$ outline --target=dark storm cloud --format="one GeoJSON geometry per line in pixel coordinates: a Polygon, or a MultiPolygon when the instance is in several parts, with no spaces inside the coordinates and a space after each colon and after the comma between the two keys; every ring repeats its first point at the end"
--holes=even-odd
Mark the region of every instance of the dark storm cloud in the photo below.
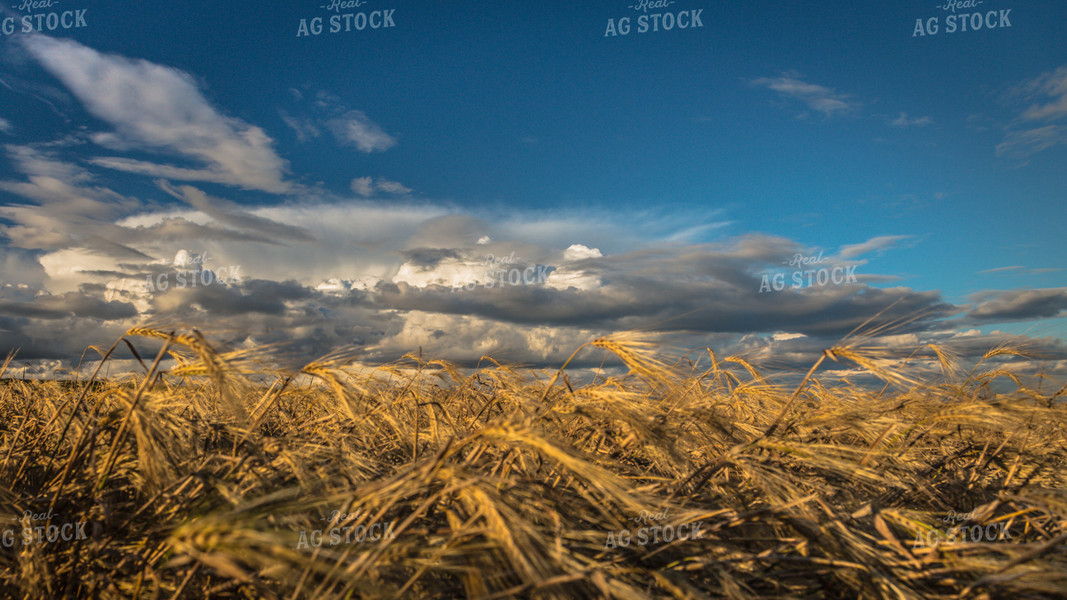
{"type": "Polygon", "coordinates": [[[375,299],[385,308],[472,315],[526,325],[587,326],[619,330],[645,328],[662,331],[688,331],[745,333],[784,330],[816,336],[842,336],[889,306],[888,318],[922,315],[911,327],[916,328],[958,312],[955,307],[942,301],[936,292],[917,292],[907,288],[876,289],[861,283],[760,292],[762,273],[787,261],[799,248],[787,240],[755,235],[730,246],[705,245],[671,249],[644,250],[616,256],[588,258],[562,266],[560,272],[597,278],[601,284],[587,289],[559,289],[545,285],[493,286],[457,291],[441,286],[418,288],[401,283],[380,285],[375,299]]]}
{"type": "Polygon", "coordinates": [[[442,261],[449,258],[459,259],[463,256],[456,250],[444,248],[416,248],[411,250],[402,251],[401,254],[406,261],[424,270],[436,268],[442,261]]]}
{"type": "Polygon", "coordinates": [[[302,286],[294,281],[276,282],[264,280],[250,280],[241,282],[240,286],[215,284],[192,287],[179,287],[170,289],[153,298],[153,305],[157,312],[163,312],[180,318],[203,311],[209,315],[236,316],[254,313],[269,315],[280,315],[287,311],[287,302],[312,300],[320,295],[314,291],[302,286]]]}
{"type": "Polygon", "coordinates": [[[98,319],[107,321],[130,318],[136,316],[137,312],[133,305],[121,302],[107,302],[97,297],[90,296],[80,292],[71,292],[61,295],[41,295],[27,302],[0,301],[0,314],[18,317],[24,317],[47,320],[53,320],[74,317],[98,319]]]}
{"type": "Polygon", "coordinates": [[[967,314],[967,321],[975,323],[987,323],[1059,317],[1067,308],[1067,288],[1053,288],[1049,289],[1018,290],[987,292],[973,295],[972,299],[977,301],[977,306],[967,314]]]}

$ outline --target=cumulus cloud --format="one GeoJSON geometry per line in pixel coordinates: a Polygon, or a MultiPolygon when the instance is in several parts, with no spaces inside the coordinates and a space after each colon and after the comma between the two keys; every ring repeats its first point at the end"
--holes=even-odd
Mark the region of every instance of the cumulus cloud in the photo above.
{"type": "Polygon", "coordinates": [[[208,181],[275,193],[285,193],[293,187],[283,179],[289,164],[275,153],[273,140],[260,128],[222,114],[205,99],[193,77],[180,70],[153,63],[100,52],[71,40],[57,39],[41,35],[22,37],[30,54],[72,92],[92,115],[111,125],[116,130],[95,137],[102,144],[172,153],[202,165],[196,168],[160,165],[129,159],[100,159],[97,164],[131,172],[189,180],[208,181]]]}
{"type": "Polygon", "coordinates": [[[747,236],[724,243],[665,249],[646,249],[617,255],[597,256],[596,249],[573,247],[549,258],[547,264],[558,268],[552,271],[544,285],[478,286],[473,293],[458,294],[433,281],[446,279],[447,270],[456,266],[444,260],[437,264],[441,271],[424,273],[422,285],[404,282],[381,286],[374,298],[383,305],[408,310],[471,315],[526,324],[567,325],[585,324],[612,330],[651,328],[668,331],[741,332],[787,329],[808,335],[844,334],[877,312],[895,303],[894,314],[926,313],[931,318],[953,315],[957,309],[941,301],[935,292],[917,292],[904,287],[882,290],[860,285],[815,287],[761,295],[759,273],[788,259],[797,246],[779,238],[747,236]],[[567,285],[574,272],[589,278],[593,285],[567,285]],[[552,285],[557,277],[562,277],[563,285],[552,285]]]}
{"type": "MultiPolygon", "coordinates": [[[[78,244],[53,249],[37,257],[24,253],[0,263],[0,268],[30,269],[23,282],[0,288],[0,351],[16,346],[35,357],[76,356],[90,343],[144,320],[185,323],[222,332],[226,343],[238,346],[281,342],[295,358],[313,359],[325,348],[355,344],[366,361],[391,360],[419,346],[433,356],[472,365],[485,354],[538,366],[557,366],[577,347],[596,336],[620,330],[643,329],[680,337],[689,348],[703,343],[728,352],[778,352],[787,364],[812,364],[821,351],[882,310],[884,319],[913,319],[897,333],[920,341],[947,328],[946,321],[965,310],[943,301],[937,292],[916,291],[906,287],[872,288],[864,282],[760,293],[761,275],[812,249],[783,236],[747,235],[704,244],[650,241],[630,242],[632,215],[619,215],[594,223],[568,213],[482,216],[453,212],[432,204],[307,201],[249,208],[187,186],[160,185],[183,202],[181,206],[146,208],[110,223],[128,250],[97,251],[84,236],[78,244]],[[196,287],[174,285],[174,270],[188,267],[194,254],[214,263],[192,265],[198,270],[240,265],[240,281],[196,287]],[[496,269],[533,269],[544,278],[505,285],[465,287],[471,282],[485,282],[496,269]],[[100,333],[77,327],[69,338],[52,334],[76,320],[80,314],[101,324],[100,333]],[[144,281],[167,272],[171,287],[146,291],[144,281]],[[559,244],[562,234],[553,224],[579,222],[581,227],[564,229],[572,238],[559,244]],[[183,231],[196,236],[196,245],[178,235],[183,231]]],[[[69,166],[27,151],[20,155],[38,177],[71,177],[78,194],[94,189],[94,179],[69,166]]],[[[883,236],[842,248],[833,265],[899,245],[907,236],[883,236]]],[[[118,215],[89,202],[100,223],[118,215]]],[[[969,318],[1007,310],[988,302],[969,318]]],[[[587,358],[594,368],[603,357],[587,358]]]]}
{"type": "Polygon", "coordinates": [[[563,256],[565,261],[574,261],[592,258],[601,258],[603,255],[599,249],[594,248],[590,248],[582,244],[573,244],[566,249],[563,256]]]}

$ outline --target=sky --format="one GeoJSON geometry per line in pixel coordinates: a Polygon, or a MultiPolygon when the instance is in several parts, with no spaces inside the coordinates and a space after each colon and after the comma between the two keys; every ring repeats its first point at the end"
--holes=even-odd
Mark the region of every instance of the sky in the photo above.
{"type": "Polygon", "coordinates": [[[946,344],[973,358],[1000,343],[1020,340],[1043,356],[1042,367],[1067,375],[1067,239],[1063,234],[1067,188],[1067,4],[1060,1],[931,0],[888,3],[681,0],[456,4],[381,0],[301,0],[263,9],[240,3],[68,0],[11,1],[0,8],[0,348],[40,374],[70,367],[90,344],[106,345],[139,323],[177,324],[209,331],[229,348],[280,342],[305,359],[351,344],[367,362],[389,361],[418,348],[436,357],[471,365],[484,355],[537,366],[559,366],[579,345],[606,333],[640,328],[672,335],[675,344],[759,358],[803,370],[826,348],[872,317],[912,320],[881,341],[889,345],[946,344]]]}

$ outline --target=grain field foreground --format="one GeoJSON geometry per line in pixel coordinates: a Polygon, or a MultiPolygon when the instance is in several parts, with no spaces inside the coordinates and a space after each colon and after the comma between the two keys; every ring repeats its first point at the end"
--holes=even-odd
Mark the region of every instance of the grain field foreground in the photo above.
{"type": "MultiPolygon", "coordinates": [[[[1029,388],[1000,361],[1018,351],[996,347],[978,364],[965,364],[943,348],[919,347],[908,361],[891,361],[875,348],[850,343],[826,350],[820,365],[865,370],[883,386],[849,384],[813,367],[805,380],[782,385],[743,360],[703,350],[682,363],[665,361],[657,347],[629,333],[599,339],[580,350],[621,360],[627,375],[577,378],[568,365],[546,373],[491,362],[470,371],[414,355],[387,367],[359,367],[344,351],[325,356],[295,372],[274,368],[255,351],[219,352],[200,333],[133,329],[115,347],[138,349],[144,367],[137,376],[76,382],[3,380],[0,384],[0,588],[7,598],[734,598],[1040,598],[1064,596],[1067,585],[1067,412],[1060,388],[1029,388]],[[919,377],[907,369],[921,362],[934,366],[919,377]]],[[[106,365],[108,350],[100,347],[94,364],[106,365]]]]}

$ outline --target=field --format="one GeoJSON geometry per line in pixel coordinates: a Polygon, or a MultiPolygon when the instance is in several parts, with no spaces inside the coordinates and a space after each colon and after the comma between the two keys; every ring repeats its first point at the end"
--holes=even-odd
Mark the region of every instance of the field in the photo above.
{"type": "Polygon", "coordinates": [[[865,337],[829,347],[804,379],[785,384],[743,360],[702,350],[685,361],[667,361],[659,347],[632,333],[599,338],[579,350],[621,361],[623,374],[576,378],[569,364],[547,373],[491,362],[468,371],[415,354],[387,367],[360,367],[341,351],[292,372],[271,367],[265,350],[220,352],[200,333],[133,329],[113,347],[95,349],[102,367],[119,347],[136,349],[144,367],[137,376],[76,382],[4,380],[0,388],[1,589],[8,598],[757,598],[1042,598],[1067,596],[1067,412],[1061,387],[1028,386],[1003,366],[1022,350],[996,347],[973,365],[938,347],[917,348],[911,357],[892,359],[865,337]],[[864,386],[824,376],[826,365],[864,369],[882,386],[864,386]]]}

